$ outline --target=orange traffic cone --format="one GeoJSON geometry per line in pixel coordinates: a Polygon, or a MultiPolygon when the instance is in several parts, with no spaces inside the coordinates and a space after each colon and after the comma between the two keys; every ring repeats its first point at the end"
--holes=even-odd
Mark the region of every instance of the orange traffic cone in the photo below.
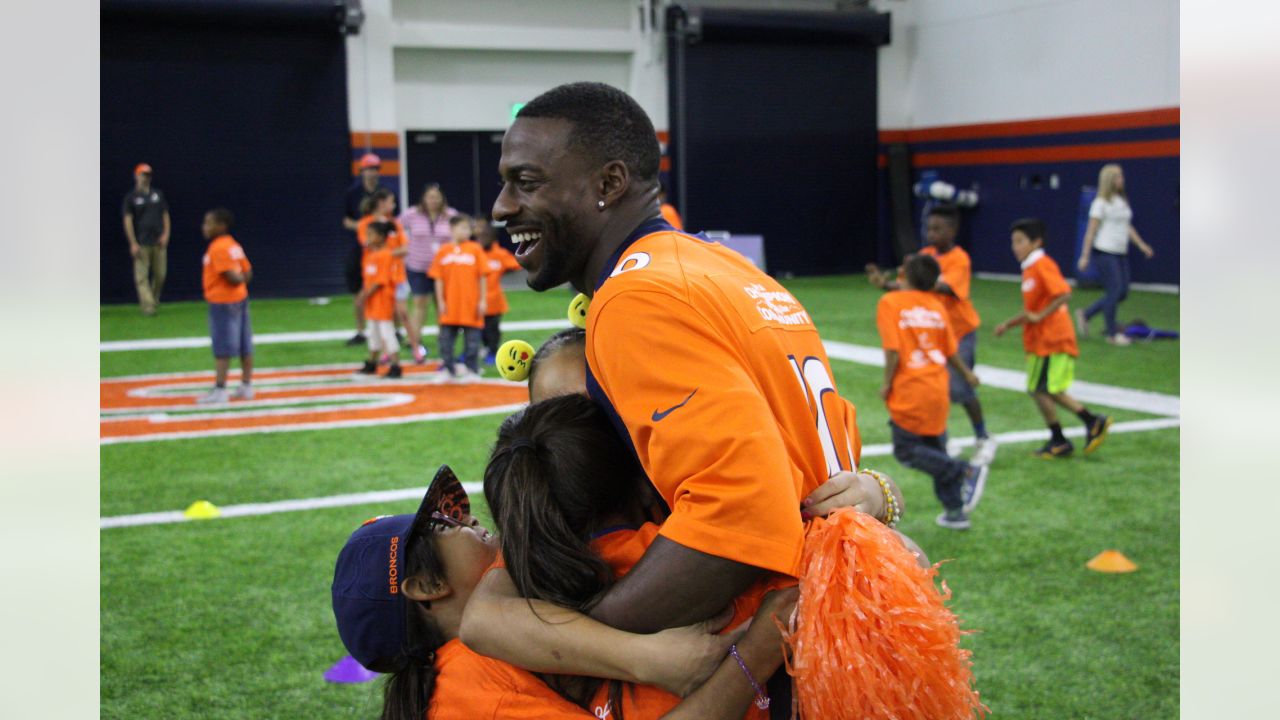
{"type": "Polygon", "coordinates": [[[1089,569],[1097,572],[1110,573],[1126,573],[1136,571],[1139,567],[1117,550],[1106,550],[1093,558],[1085,565],[1089,569]]]}

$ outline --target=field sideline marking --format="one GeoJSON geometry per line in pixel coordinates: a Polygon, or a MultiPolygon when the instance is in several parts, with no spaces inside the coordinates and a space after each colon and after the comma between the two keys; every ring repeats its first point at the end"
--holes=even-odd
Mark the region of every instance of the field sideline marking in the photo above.
{"type": "MultiPolygon", "coordinates": [[[[220,508],[222,518],[240,517],[418,499],[422,496],[424,488],[408,488],[396,490],[377,491],[312,498],[225,506],[220,508]]],[[[100,517],[100,529],[190,522],[179,510],[128,515],[100,517]]],[[[1180,425],[1179,418],[1159,418],[1115,423],[1109,432],[1118,434],[1174,428],[1180,425]]],[[[995,437],[999,443],[1012,444],[1043,440],[1046,433],[1043,429],[999,433],[995,437]]],[[[892,447],[889,443],[864,446],[861,458],[892,455],[892,447]]],[[[482,492],[482,483],[462,483],[468,493],[482,492]]],[[[1074,437],[1084,436],[1083,427],[1073,427],[1064,431],[1066,435],[1074,437]]],[[[974,437],[956,438],[955,443],[961,447],[973,445],[974,437]]]]}

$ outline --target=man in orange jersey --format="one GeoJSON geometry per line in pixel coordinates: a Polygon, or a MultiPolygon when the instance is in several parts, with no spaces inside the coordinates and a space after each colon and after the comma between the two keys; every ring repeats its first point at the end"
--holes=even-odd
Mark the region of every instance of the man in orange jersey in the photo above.
{"type": "Polygon", "coordinates": [[[453,380],[459,379],[454,363],[456,339],[460,331],[464,336],[463,362],[472,378],[481,376],[478,357],[486,306],[487,283],[486,278],[488,259],[478,243],[471,239],[471,218],[463,213],[449,218],[452,241],[438,248],[428,275],[436,281],[435,289],[439,323],[439,346],[442,363],[441,376],[453,380]]]}
{"type": "Polygon", "coordinates": [[[1064,436],[1054,405],[1060,405],[1077,415],[1086,426],[1085,454],[1093,452],[1103,442],[1113,418],[1105,415],[1095,415],[1066,392],[1074,378],[1075,360],[1078,355],[1075,330],[1066,307],[1072,293],[1055,261],[1044,252],[1045,226],[1038,218],[1027,218],[1015,222],[1011,229],[1011,247],[1022,268],[1023,311],[998,325],[994,332],[999,338],[1010,328],[1021,325],[1027,361],[1027,387],[1051,432],[1050,440],[1035,453],[1044,458],[1065,457],[1071,455],[1075,446],[1064,436]]]}
{"type": "Polygon", "coordinates": [[[247,286],[252,277],[252,267],[242,248],[229,233],[233,220],[231,212],[221,207],[206,212],[202,225],[202,234],[210,243],[202,259],[204,296],[209,305],[209,326],[215,363],[216,385],[210,392],[196,401],[202,404],[220,404],[232,399],[250,400],[254,394],[251,384],[253,364],[253,347],[247,286]],[[240,357],[241,371],[241,384],[235,391],[228,395],[226,385],[231,357],[240,357]]]}
{"type": "MultiPolygon", "coordinates": [[[[925,231],[927,245],[919,252],[936,257],[941,269],[941,276],[933,290],[939,294],[947,310],[951,327],[958,340],[958,353],[965,366],[973,370],[976,364],[977,329],[981,321],[970,297],[971,273],[971,261],[968,253],[954,242],[959,229],[960,213],[956,206],[939,204],[931,207],[927,215],[925,231]]],[[[971,462],[982,465],[990,464],[994,459],[998,444],[987,431],[981,405],[976,392],[954,366],[948,366],[950,371],[949,388],[951,401],[964,407],[973,427],[976,440],[971,462]]],[[[893,280],[871,265],[869,275],[873,283],[886,290],[899,289],[903,279],[893,280]]]]}
{"type": "Polygon", "coordinates": [[[505,183],[492,212],[519,245],[516,255],[533,289],[543,291],[567,283],[593,297],[587,320],[588,388],[632,446],[651,481],[671,512],[643,559],[592,609],[592,615],[620,628],[647,633],[709,618],[754,584],[773,577],[794,583],[804,535],[800,501],[832,474],[855,467],[860,449],[853,406],[837,394],[821,340],[807,312],[790,293],[738,254],[704,239],[679,233],[661,218],[658,201],[658,148],[652,124],[637,103],[618,89],[596,83],[576,83],[555,88],[524,106],[505,136],[499,171],[505,183]]]}
{"type": "Polygon", "coordinates": [[[949,456],[946,451],[946,427],[949,408],[947,367],[954,368],[970,386],[978,386],[978,379],[960,358],[946,309],[933,290],[941,273],[937,260],[932,255],[910,255],[904,264],[903,291],[888,293],[881,298],[877,311],[877,325],[885,355],[884,382],[880,392],[889,409],[894,455],[904,465],[924,472],[933,478],[935,494],[945,510],[935,521],[942,527],[961,530],[970,528],[969,514],[976,507],[984,488],[989,466],[968,463],[949,456]]]}
{"type": "Polygon", "coordinates": [[[501,284],[501,276],[509,271],[521,269],[519,265],[512,254],[498,243],[496,230],[487,222],[477,221],[475,235],[485,253],[487,259],[486,272],[486,310],[482,335],[482,341],[486,349],[486,363],[491,364],[496,363],[496,354],[501,342],[501,318],[510,308],[501,284]]]}
{"type": "Polygon", "coordinates": [[[387,245],[387,239],[394,231],[390,222],[373,222],[365,227],[365,254],[362,266],[363,286],[357,297],[364,309],[367,324],[365,333],[370,354],[364,365],[358,372],[362,374],[376,374],[379,363],[389,365],[386,378],[398,378],[402,376],[402,369],[398,362],[399,344],[394,328],[396,275],[394,257],[387,245]]]}

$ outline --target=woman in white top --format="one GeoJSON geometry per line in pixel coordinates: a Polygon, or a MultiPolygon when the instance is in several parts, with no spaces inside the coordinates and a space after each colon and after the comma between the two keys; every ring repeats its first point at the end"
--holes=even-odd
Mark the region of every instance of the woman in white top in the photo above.
{"type": "Polygon", "coordinates": [[[1104,313],[1107,341],[1119,345],[1129,345],[1131,340],[1118,328],[1116,319],[1117,307],[1127,297],[1130,283],[1130,272],[1127,254],[1130,240],[1148,259],[1154,255],[1152,248],[1144,241],[1132,225],[1132,212],[1126,198],[1123,173],[1119,164],[1107,164],[1100,171],[1097,196],[1090,207],[1088,224],[1078,265],[1081,272],[1085,271],[1091,263],[1095,264],[1105,289],[1105,295],[1086,309],[1076,311],[1075,317],[1079,334],[1088,336],[1088,320],[1100,312],[1104,313]]]}
{"type": "MultiPolygon", "coordinates": [[[[405,264],[413,298],[409,313],[410,326],[417,329],[422,328],[426,319],[427,305],[435,302],[434,282],[427,274],[440,243],[451,241],[449,218],[457,214],[456,210],[448,206],[446,198],[438,184],[430,183],[424,189],[420,202],[405,210],[399,218],[408,237],[408,251],[405,264]]],[[[420,364],[426,360],[426,349],[421,343],[415,343],[413,350],[415,361],[420,364]]]]}

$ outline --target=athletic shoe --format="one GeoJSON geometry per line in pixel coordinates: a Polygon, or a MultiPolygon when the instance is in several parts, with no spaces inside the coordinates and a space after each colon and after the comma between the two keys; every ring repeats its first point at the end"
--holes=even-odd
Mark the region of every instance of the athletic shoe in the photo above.
{"type": "Polygon", "coordinates": [[[345,346],[352,347],[366,344],[367,340],[366,336],[362,333],[358,332],[345,342],[345,346]]]}
{"type": "Polygon", "coordinates": [[[969,515],[962,509],[954,509],[952,510],[947,510],[937,516],[935,521],[938,526],[949,529],[956,530],[968,530],[971,526],[969,515]]]}
{"type": "Polygon", "coordinates": [[[1077,332],[1081,338],[1085,338],[1089,337],[1088,321],[1085,315],[1084,309],[1076,309],[1073,314],[1075,321],[1077,332]]]}
{"type": "Polygon", "coordinates": [[[414,349],[413,355],[415,364],[421,365],[424,364],[427,358],[427,349],[421,344],[414,349]]]}
{"type": "Polygon", "coordinates": [[[377,364],[371,360],[366,360],[361,368],[356,372],[360,374],[372,375],[377,373],[377,364]]]}
{"type": "Polygon", "coordinates": [[[1035,452],[1036,457],[1044,458],[1067,457],[1073,453],[1074,447],[1070,441],[1065,439],[1060,442],[1055,442],[1052,438],[1047,443],[1035,452]]]}
{"type": "Polygon", "coordinates": [[[254,392],[253,387],[249,384],[241,383],[233,393],[232,391],[231,398],[237,400],[252,400],[254,396],[254,392]]]}
{"type": "Polygon", "coordinates": [[[195,403],[204,405],[215,404],[223,404],[228,402],[229,398],[228,391],[224,388],[214,387],[209,393],[197,399],[195,403]]]}
{"type": "Polygon", "coordinates": [[[1132,344],[1132,340],[1126,335],[1122,333],[1117,333],[1106,338],[1108,343],[1118,346],[1129,346],[1132,344]]]}
{"type": "Polygon", "coordinates": [[[392,363],[384,377],[389,379],[400,378],[403,374],[401,366],[397,363],[392,363]]]}
{"type": "Polygon", "coordinates": [[[971,465],[964,478],[961,493],[963,504],[963,512],[970,513],[976,508],[984,491],[989,472],[989,465],[971,465]]]}
{"type": "Polygon", "coordinates": [[[468,371],[467,374],[470,378],[478,380],[483,379],[484,375],[483,370],[479,370],[475,371],[468,371]]]}
{"type": "Polygon", "coordinates": [[[998,446],[997,442],[993,437],[978,438],[975,442],[975,449],[970,461],[972,464],[985,466],[991,464],[995,457],[998,446]]]}
{"type": "Polygon", "coordinates": [[[1086,443],[1084,450],[1084,454],[1090,454],[1099,447],[1105,438],[1113,421],[1111,416],[1103,415],[1098,415],[1087,430],[1086,443]]]}

